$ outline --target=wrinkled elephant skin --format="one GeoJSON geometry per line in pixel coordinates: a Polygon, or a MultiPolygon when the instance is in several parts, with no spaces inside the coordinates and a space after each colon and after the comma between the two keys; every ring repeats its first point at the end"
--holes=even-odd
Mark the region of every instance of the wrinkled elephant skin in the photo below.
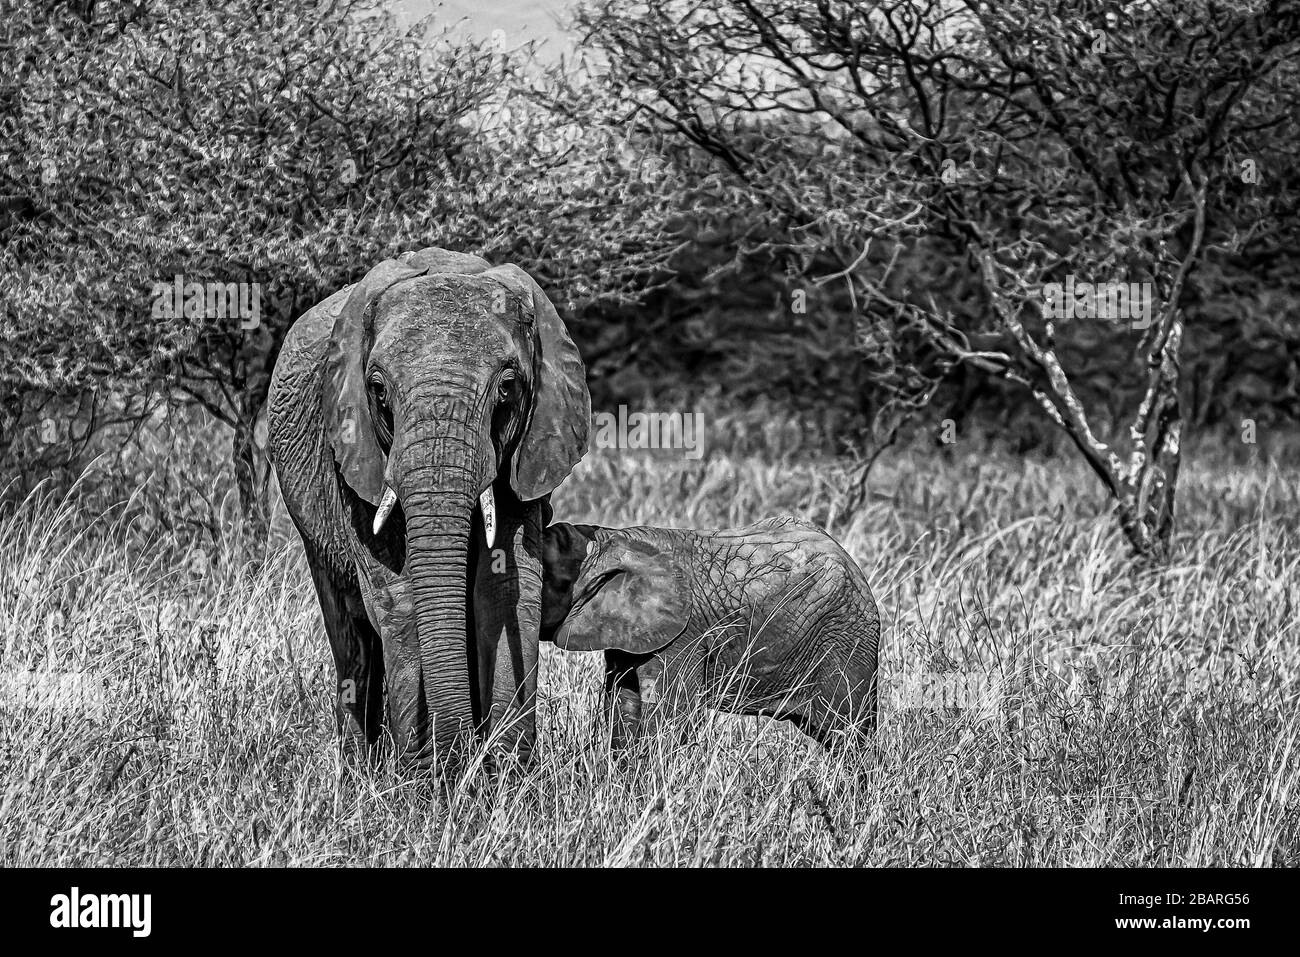
{"type": "Polygon", "coordinates": [[[879,617],[864,574],[838,544],[818,527],[789,517],[720,532],[642,527],[619,529],[557,523],[547,528],[544,539],[543,638],[569,651],[603,651],[606,662],[606,690],[614,717],[614,746],[624,745],[639,729],[643,691],[654,683],[667,704],[697,698],[719,710],[787,719],[823,744],[833,744],[837,732],[870,733],[875,728],[879,617]]]}
{"type": "Polygon", "coordinates": [[[582,361],[548,298],[523,270],[444,250],[427,249],[382,262],[357,283],[333,294],[298,320],[285,340],[272,380],[269,415],[271,451],[284,499],[302,538],[338,672],[337,714],[345,745],[364,750],[375,744],[386,723],[403,766],[454,765],[462,748],[490,733],[501,752],[527,758],[533,746],[541,577],[541,535],[549,516],[549,495],[586,451],[590,406],[582,361]]]}

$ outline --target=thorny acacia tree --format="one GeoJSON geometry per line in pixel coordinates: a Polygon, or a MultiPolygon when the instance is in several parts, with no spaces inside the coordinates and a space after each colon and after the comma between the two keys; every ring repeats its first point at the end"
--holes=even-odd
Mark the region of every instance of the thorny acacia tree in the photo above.
{"type": "Polygon", "coordinates": [[[469,134],[458,122],[484,103],[501,81],[491,50],[437,45],[426,62],[419,32],[401,33],[374,3],[320,0],[290,8],[249,0],[219,6],[172,3],[8,3],[0,26],[0,188],[7,210],[0,264],[0,345],[8,418],[15,419],[14,397],[24,392],[72,395],[97,387],[138,395],[159,389],[200,405],[233,429],[231,457],[246,521],[261,527],[265,473],[254,468],[253,431],[281,337],[296,316],[393,246],[417,240],[429,224],[425,190],[444,184],[469,134]],[[186,282],[233,284],[258,289],[260,316],[156,314],[154,288],[178,275],[186,282]]]}
{"type": "Polygon", "coordinates": [[[40,3],[0,0],[0,414],[7,445],[31,395],[78,397],[95,388],[133,395],[160,393],[200,405],[232,429],[231,458],[245,520],[258,537],[264,530],[266,469],[258,466],[253,436],[282,338],[298,315],[381,260],[406,249],[439,244],[521,264],[552,290],[561,309],[631,301],[658,272],[672,245],[662,223],[668,203],[656,190],[629,191],[617,169],[598,183],[622,135],[601,121],[600,97],[588,94],[573,121],[559,125],[535,100],[517,96],[529,49],[503,50],[468,39],[452,41],[430,21],[403,31],[379,0],[320,0],[288,5],[257,0],[195,5],[169,0],[40,3]],[[258,284],[261,316],[154,316],[153,286],[179,275],[188,282],[258,284]]]}
{"type": "MultiPolygon", "coordinates": [[[[576,23],[607,63],[607,82],[628,98],[627,128],[712,156],[723,179],[716,202],[762,206],[773,226],[762,245],[781,248],[792,273],[823,288],[843,284],[859,322],[861,345],[880,358],[905,409],[921,406],[944,374],[963,362],[1018,383],[1069,437],[1113,498],[1122,530],[1135,554],[1157,558],[1169,548],[1181,451],[1180,352],[1188,308],[1197,300],[1196,269],[1211,256],[1274,260],[1295,240],[1297,126],[1300,122],[1300,5],[1293,0],[998,0],[898,0],[891,2],[715,0],[657,5],[607,0],[582,7],[576,23]],[[1079,283],[1148,283],[1154,305],[1149,321],[1073,320],[1106,324],[1130,343],[1135,396],[1121,423],[1108,423],[1080,397],[1089,369],[1066,369],[1060,356],[1075,330],[1044,314],[1044,285],[1072,278],[1079,283]]],[[[738,259],[759,252],[741,245],[738,259]]]]}

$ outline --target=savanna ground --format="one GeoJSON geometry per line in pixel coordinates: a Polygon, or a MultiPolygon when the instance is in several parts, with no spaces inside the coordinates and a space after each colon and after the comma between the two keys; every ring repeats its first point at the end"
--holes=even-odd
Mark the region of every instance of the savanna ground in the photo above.
{"type": "Polygon", "coordinates": [[[226,521],[234,511],[203,436],[144,441],[125,457],[135,487],[94,480],[103,462],[71,496],[39,493],[0,519],[0,647],[7,684],[0,720],[0,865],[1275,865],[1300,865],[1296,682],[1300,661],[1300,496],[1295,468],[1206,446],[1192,451],[1181,479],[1175,559],[1160,570],[1130,565],[1097,483],[1075,459],[1010,456],[969,438],[944,455],[922,447],[885,456],[872,476],[872,499],[856,515],[843,512],[844,465],[805,458],[780,431],[711,416],[706,456],[694,462],[678,453],[593,452],[555,496],[556,518],[609,524],[734,525],[785,512],[823,523],[864,567],[882,612],[882,715],[874,744],[827,754],[783,724],[697,712],[658,724],[628,763],[611,762],[599,741],[599,660],[543,648],[537,764],[525,774],[467,778],[448,797],[385,766],[356,773],[337,754],[332,713],[333,669],[298,540],[281,515],[267,562],[257,570],[226,521]],[[992,705],[976,709],[902,707],[907,676],[959,670],[997,689],[992,705]],[[88,679],[50,706],[57,674],[79,672],[88,679]]]}

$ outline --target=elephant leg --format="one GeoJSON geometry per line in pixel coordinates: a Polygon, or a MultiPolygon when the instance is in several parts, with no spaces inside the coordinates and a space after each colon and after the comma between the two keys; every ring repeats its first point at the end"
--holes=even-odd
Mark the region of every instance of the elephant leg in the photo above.
{"type": "Polygon", "coordinates": [[[688,641],[682,640],[659,651],[656,662],[659,672],[657,686],[659,701],[656,713],[678,718],[678,744],[684,748],[694,745],[703,708],[726,710],[720,704],[719,683],[710,664],[714,656],[700,638],[688,641]]]}
{"type": "Polygon", "coordinates": [[[833,670],[829,669],[821,684],[821,699],[824,703],[824,722],[834,730],[844,731],[843,737],[870,737],[876,731],[877,711],[877,671],[874,652],[869,661],[855,649],[844,655],[833,670]]]}
{"type": "Polygon", "coordinates": [[[360,591],[355,582],[340,584],[312,551],[308,549],[308,561],[336,666],[336,718],[345,753],[352,757],[369,750],[378,740],[381,732],[384,672],[381,641],[367,616],[360,591]]]}
{"type": "MultiPolygon", "coordinates": [[[[495,751],[527,761],[531,756],[535,742],[537,670],[542,593],[541,564],[542,533],[541,502],[498,509],[498,526],[493,549],[487,549],[485,543],[478,549],[475,573],[473,613],[477,649],[476,684],[479,719],[491,735],[495,751]]],[[[505,503],[514,497],[507,489],[498,489],[498,501],[505,503]]]]}
{"type": "Polygon", "coordinates": [[[850,662],[824,666],[816,682],[817,691],[802,705],[780,715],[830,751],[851,738],[868,739],[876,728],[876,683],[874,673],[868,674],[850,662]]]}
{"type": "Polygon", "coordinates": [[[422,699],[422,677],[420,667],[418,626],[409,581],[379,563],[364,562],[358,565],[358,575],[369,624],[381,637],[383,692],[387,713],[387,727],[399,755],[407,753],[417,746],[413,741],[419,718],[412,713],[422,699]]]}
{"type": "Polygon", "coordinates": [[[611,719],[611,750],[615,752],[624,751],[634,743],[639,735],[641,724],[642,704],[640,680],[635,661],[620,651],[605,651],[605,693],[606,709],[611,719]]]}

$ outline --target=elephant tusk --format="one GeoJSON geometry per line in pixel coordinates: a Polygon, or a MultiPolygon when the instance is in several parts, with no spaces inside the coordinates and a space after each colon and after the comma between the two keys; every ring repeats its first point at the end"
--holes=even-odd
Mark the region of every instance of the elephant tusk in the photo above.
{"type": "Polygon", "coordinates": [[[386,486],[383,496],[376,513],[373,525],[373,534],[378,535],[386,521],[397,501],[397,495],[392,488],[386,486]]]}
{"type": "Polygon", "coordinates": [[[486,543],[487,547],[491,549],[494,543],[496,530],[496,519],[493,489],[490,484],[481,494],[479,502],[483,517],[486,543]]]}

